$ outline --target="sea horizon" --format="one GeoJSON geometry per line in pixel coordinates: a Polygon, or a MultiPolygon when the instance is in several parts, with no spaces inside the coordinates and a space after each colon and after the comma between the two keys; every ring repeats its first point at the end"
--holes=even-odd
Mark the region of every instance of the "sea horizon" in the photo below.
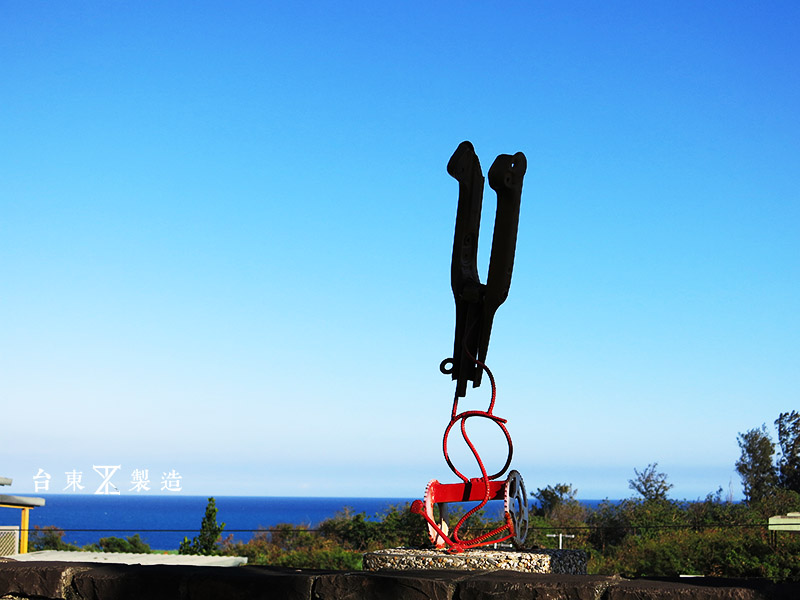
{"type": "MultiPolygon", "coordinates": [[[[137,495],[127,494],[111,495],[46,493],[39,496],[45,498],[45,505],[30,511],[30,528],[55,527],[64,531],[63,541],[80,546],[95,543],[102,537],[129,537],[138,534],[152,549],[165,550],[176,549],[184,537],[192,538],[198,533],[209,497],[214,497],[217,510],[217,521],[225,524],[223,539],[232,534],[235,541],[247,541],[260,530],[265,530],[284,524],[313,528],[347,508],[354,514],[363,513],[372,519],[393,507],[403,507],[417,498],[381,497],[243,496],[179,495],[137,495]]],[[[14,510],[0,511],[0,525],[19,525],[19,513],[14,510]]],[[[503,502],[493,501],[484,508],[487,517],[499,517],[502,512],[503,502]]],[[[595,508],[602,500],[578,500],[588,508],[595,508]]]]}

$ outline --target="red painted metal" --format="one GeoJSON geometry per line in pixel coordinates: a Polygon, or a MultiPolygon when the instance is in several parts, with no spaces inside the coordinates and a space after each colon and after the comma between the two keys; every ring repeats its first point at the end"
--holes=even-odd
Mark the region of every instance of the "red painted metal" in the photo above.
{"type": "Polygon", "coordinates": [[[513,447],[510,436],[505,426],[506,421],[493,414],[496,395],[495,380],[490,370],[482,363],[475,361],[486,373],[492,388],[492,395],[487,411],[470,411],[458,412],[458,395],[455,396],[450,420],[443,437],[443,450],[447,465],[463,482],[442,484],[435,479],[429,483],[426,489],[424,502],[417,500],[412,505],[411,510],[420,515],[427,521],[431,540],[437,548],[447,548],[449,552],[456,553],[471,548],[512,540],[521,545],[527,530],[527,506],[524,487],[520,474],[513,470],[506,480],[498,480],[507,470],[510,465],[513,453],[513,447]],[[502,469],[493,475],[489,475],[477,450],[466,432],[466,420],[472,417],[487,418],[497,423],[504,433],[508,444],[508,457],[502,469]],[[458,532],[468,519],[492,500],[503,500],[505,524],[474,538],[462,539],[458,532]],[[451,461],[448,450],[448,439],[453,426],[459,422],[462,435],[481,471],[481,478],[468,478],[459,471],[451,461]],[[438,505],[441,513],[446,511],[446,504],[456,502],[480,502],[460,518],[450,533],[445,514],[441,514],[438,521],[435,516],[434,506],[438,505]]]}

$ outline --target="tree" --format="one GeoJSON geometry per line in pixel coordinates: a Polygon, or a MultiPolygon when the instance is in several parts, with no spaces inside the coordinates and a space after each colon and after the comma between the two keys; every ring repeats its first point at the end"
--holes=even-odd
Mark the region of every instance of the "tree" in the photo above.
{"type": "Polygon", "coordinates": [[[217,509],[215,505],[215,499],[211,496],[208,501],[201,527],[199,534],[190,542],[186,536],[181,543],[179,549],[179,554],[202,555],[213,555],[218,552],[217,543],[221,538],[221,534],[225,526],[225,523],[218,524],[216,519],[217,515],[217,509]]]}
{"type": "Polygon", "coordinates": [[[667,475],[664,473],[656,473],[658,462],[648,465],[641,473],[634,468],[636,477],[629,481],[629,488],[637,492],[645,501],[656,500],[665,500],[667,493],[674,485],[667,483],[667,475]]]}
{"type": "Polygon", "coordinates": [[[586,528],[587,508],[576,498],[578,490],[566,482],[540,488],[530,494],[536,501],[530,503],[529,525],[526,543],[531,547],[544,547],[552,543],[553,539],[548,539],[548,535],[563,533],[569,533],[572,537],[570,547],[580,547],[586,543],[587,532],[586,528]]]}
{"type": "Polygon", "coordinates": [[[764,425],[759,429],[753,429],[739,435],[737,439],[741,451],[741,455],[735,466],[741,478],[745,499],[748,504],[759,502],[771,495],[778,484],[778,476],[773,465],[773,456],[775,452],[775,446],[764,425]]]}
{"type": "Polygon", "coordinates": [[[576,498],[577,490],[573,488],[571,484],[558,483],[553,486],[548,484],[545,489],[540,488],[530,494],[537,500],[539,507],[536,513],[542,516],[549,516],[555,509],[561,505],[577,502],[576,498]]]}
{"type": "Polygon", "coordinates": [[[778,441],[780,448],[780,458],[777,465],[777,476],[780,487],[800,493],[800,413],[794,411],[782,413],[775,422],[778,433],[778,441]]]}

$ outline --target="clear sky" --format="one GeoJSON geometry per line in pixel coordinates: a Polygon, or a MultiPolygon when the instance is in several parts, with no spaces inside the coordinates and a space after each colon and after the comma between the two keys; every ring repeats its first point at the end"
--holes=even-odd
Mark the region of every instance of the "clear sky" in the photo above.
{"type": "MultiPolygon", "coordinates": [[[[452,352],[454,312],[449,275],[458,187],[444,167],[460,141],[472,140],[486,172],[497,154],[521,151],[528,157],[514,275],[509,299],[497,312],[487,361],[498,381],[497,415],[506,418],[515,444],[514,463],[530,489],[569,481],[583,498],[627,498],[633,472],[655,461],[673,484],[672,497],[694,499],[721,489],[740,498],[737,435],[798,407],[800,378],[800,5],[794,2],[225,2],[1,2],[0,7],[0,475],[15,478],[10,492],[31,493],[39,469],[51,475],[50,493],[64,490],[69,472],[82,472],[86,494],[102,481],[92,466],[122,466],[113,483],[128,494],[134,470],[148,470],[156,494],[163,473],[175,470],[188,494],[421,497],[428,480],[454,481],[441,456],[441,437],[449,418],[454,385],[437,367],[452,352]]],[[[491,467],[505,457],[499,432],[476,423],[476,443],[491,467]]],[[[486,185],[480,254],[481,277],[486,275],[496,197],[486,185]]],[[[487,385],[470,391],[461,408],[485,408],[487,385]]],[[[457,465],[474,477],[477,470],[454,449],[457,465]]]]}

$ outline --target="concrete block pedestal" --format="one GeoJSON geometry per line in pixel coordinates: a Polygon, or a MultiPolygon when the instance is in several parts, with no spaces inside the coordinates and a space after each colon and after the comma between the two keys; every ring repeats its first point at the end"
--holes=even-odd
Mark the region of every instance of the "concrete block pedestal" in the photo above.
{"type": "Polygon", "coordinates": [[[584,551],[565,549],[560,550],[552,549],[511,550],[473,549],[452,555],[443,550],[427,550],[399,548],[374,551],[364,555],[364,569],[372,571],[391,570],[431,570],[442,569],[475,571],[504,570],[533,573],[583,575],[587,573],[588,556],[584,551]]]}

